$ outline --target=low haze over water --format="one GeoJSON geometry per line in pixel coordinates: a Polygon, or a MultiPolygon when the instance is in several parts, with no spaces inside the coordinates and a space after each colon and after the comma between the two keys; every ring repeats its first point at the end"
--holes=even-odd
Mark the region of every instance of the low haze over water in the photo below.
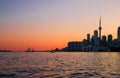
{"type": "Polygon", "coordinates": [[[115,52],[110,53],[106,52],[98,53],[100,52],[89,52],[91,53],[85,52],[76,52],[66,53],[68,52],[60,53],[55,53],[45,52],[39,53],[41,52],[21,53],[23,52],[18,53],[12,52],[14,53],[2,52],[0,54],[0,78],[13,77],[11,78],[17,77],[21,77],[28,78],[32,77],[47,78],[51,78],[55,77],[60,78],[76,78],[80,77],[83,78],[88,77],[97,78],[102,77],[115,78],[119,78],[120,76],[120,53],[115,52]]]}

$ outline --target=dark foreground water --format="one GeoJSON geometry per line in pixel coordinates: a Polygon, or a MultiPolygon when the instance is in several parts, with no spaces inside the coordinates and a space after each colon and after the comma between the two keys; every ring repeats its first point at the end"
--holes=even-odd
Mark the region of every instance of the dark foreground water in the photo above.
{"type": "Polygon", "coordinates": [[[101,53],[97,53],[91,52],[92,53],[85,52],[87,53],[82,52],[72,53],[74,52],[66,53],[48,53],[50,52],[40,53],[36,52],[32,53],[21,53],[23,52],[16,53],[18,52],[10,53],[11,52],[7,53],[8,52],[2,53],[1,51],[0,56],[0,78],[22,78],[20,77],[25,78],[102,78],[120,78],[120,53],[109,53],[105,52],[101,53]]]}

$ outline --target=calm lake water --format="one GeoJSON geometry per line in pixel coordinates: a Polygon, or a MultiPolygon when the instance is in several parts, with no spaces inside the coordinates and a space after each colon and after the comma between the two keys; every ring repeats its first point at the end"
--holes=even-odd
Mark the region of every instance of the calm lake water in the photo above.
{"type": "Polygon", "coordinates": [[[43,53],[33,52],[34,53],[16,52],[11,53],[9,52],[0,52],[0,78],[17,78],[15,77],[24,78],[61,78],[102,78],[120,78],[120,53],[114,52],[111,53],[105,52],[100,53],[96,52],[75,52],[55,53],[51,53],[47,52],[43,53]]]}

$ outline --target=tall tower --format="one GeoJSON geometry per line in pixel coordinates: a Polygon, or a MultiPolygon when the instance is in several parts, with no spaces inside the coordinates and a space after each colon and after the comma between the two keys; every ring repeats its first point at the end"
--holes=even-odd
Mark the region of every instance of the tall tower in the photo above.
{"type": "Polygon", "coordinates": [[[99,31],[99,37],[101,40],[101,29],[102,31],[101,22],[101,17],[100,15],[99,24],[99,29],[98,27],[99,31]]]}

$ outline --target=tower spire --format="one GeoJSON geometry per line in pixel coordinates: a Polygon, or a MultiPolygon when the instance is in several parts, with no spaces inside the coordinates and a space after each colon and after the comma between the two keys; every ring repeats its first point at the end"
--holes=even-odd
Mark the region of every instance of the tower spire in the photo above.
{"type": "Polygon", "coordinates": [[[99,26],[101,26],[101,17],[100,15],[99,22],[99,26]]]}
{"type": "Polygon", "coordinates": [[[102,31],[101,22],[101,17],[100,15],[99,22],[99,29],[98,27],[99,31],[99,37],[101,40],[101,29],[102,31]]]}

